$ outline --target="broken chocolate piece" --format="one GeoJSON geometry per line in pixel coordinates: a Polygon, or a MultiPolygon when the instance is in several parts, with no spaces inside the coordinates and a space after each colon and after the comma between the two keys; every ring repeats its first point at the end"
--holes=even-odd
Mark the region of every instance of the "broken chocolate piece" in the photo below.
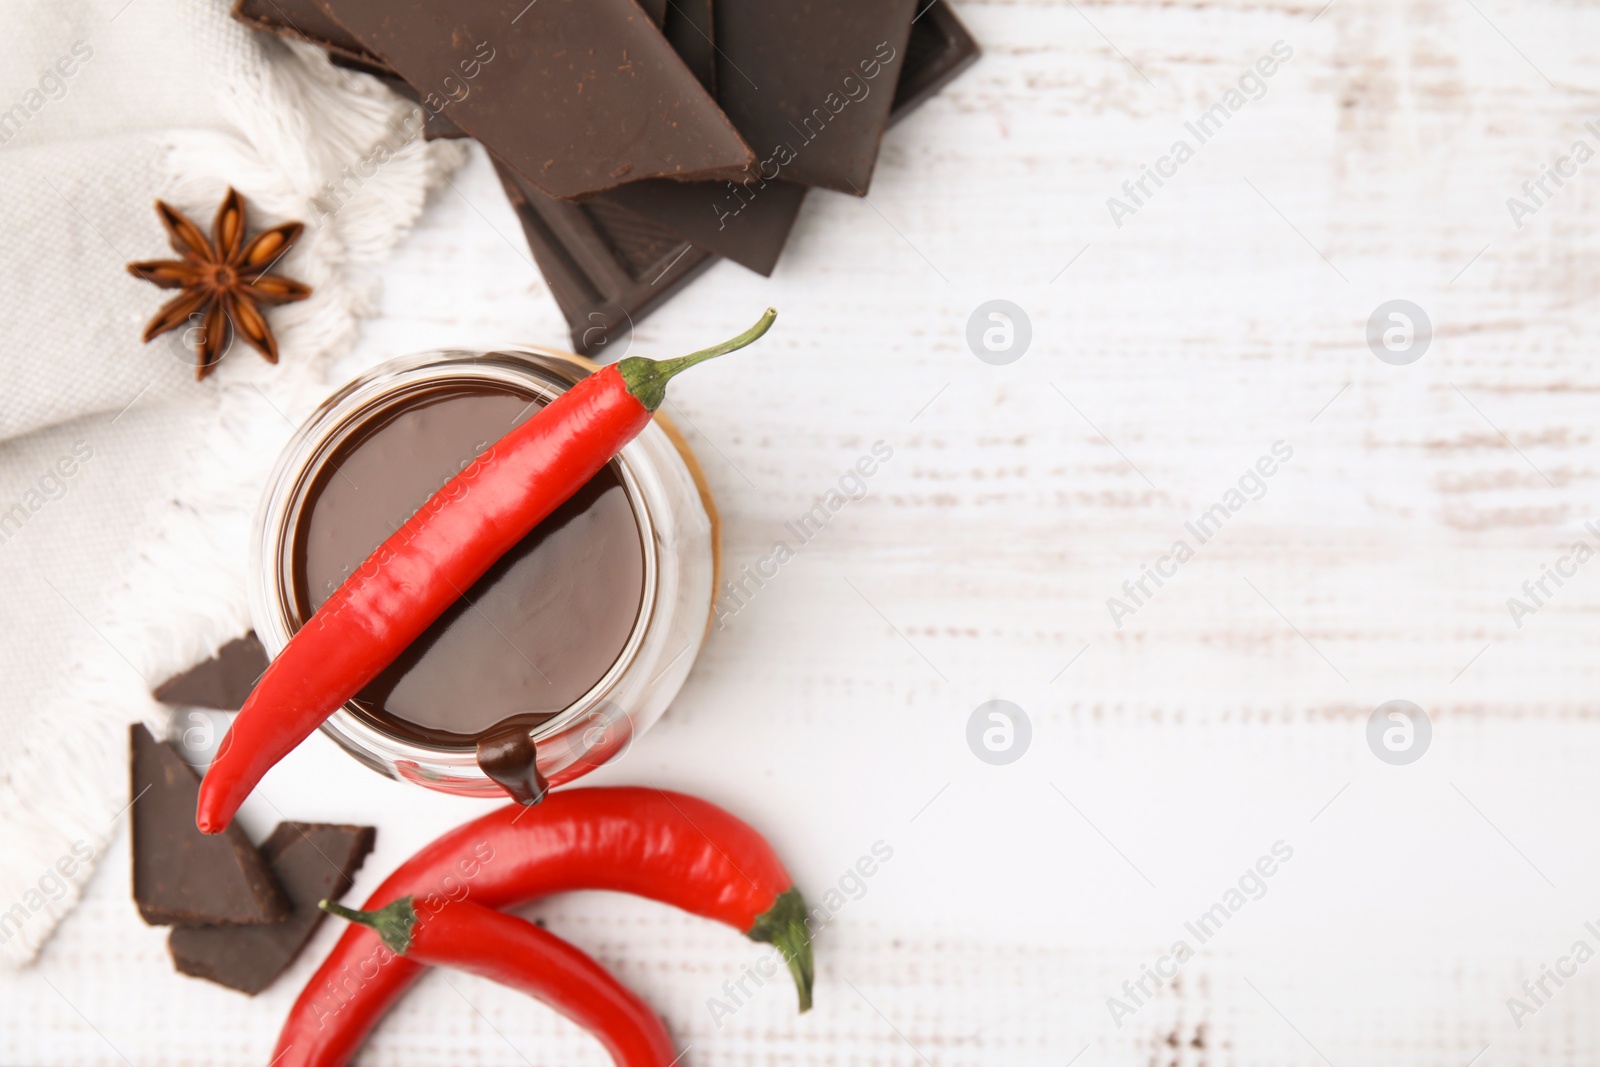
{"type": "Polygon", "coordinates": [[[661,23],[665,37],[702,85],[711,95],[716,96],[716,59],[714,41],[713,0],[675,0],[668,7],[661,23]]]}
{"type": "MultiPolygon", "coordinates": [[[[767,276],[772,273],[804,198],[804,187],[781,179],[765,180],[759,174],[783,174],[779,157],[748,181],[687,182],[665,179],[629,182],[599,196],[670,230],[679,237],[767,276]]],[[[933,94],[977,58],[977,46],[943,0],[935,0],[915,17],[899,68],[890,123],[933,94]]],[[[681,0],[667,7],[664,35],[707,90],[716,87],[713,8],[710,0],[681,0]]],[[[336,63],[377,75],[400,94],[421,103],[421,94],[389,70],[343,57],[361,44],[349,35],[332,37],[336,63]]],[[[467,136],[448,116],[448,110],[426,107],[425,133],[430,139],[467,136]]],[[[241,0],[241,19],[266,26],[271,16],[253,9],[269,0],[241,0]]],[[[301,9],[316,0],[295,0],[283,10],[284,18],[301,23],[301,9]]],[[[748,86],[731,82],[725,92],[749,92],[748,86]]],[[[329,20],[324,14],[315,32],[326,35],[329,20]]]]}
{"type": "MultiPolygon", "coordinates": [[[[727,257],[763,275],[771,275],[804,200],[805,187],[781,180],[765,180],[754,168],[739,181],[685,182],[663,179],[632,182],[602,194],[598,197],[631,211],[716,254],[727,257]]],[[[702,84],[716,96],[717,79],[713,0],[676,0],[668,9],[664,32],[673,47],[702,84]]]]}
{"type": "MultiPolygon", "coordinates": [[[[310,43],[328,51],[335,60],[343,59],[350,68],[381,76],[393,74],[376,55],[366,49],[359,40],[312,0],[236,0],[232,12],[233,18],[256,29],[287,39],[310,43]]],[[[656,25],[662,26],[667,16],[668,0],[642,0],[641,6],[656,25]]],[[[710,0],[698,0],[708,19],[710,0]]]]}
{"type": "Polygon", "coordinates": [[[388,0],[317,0],[322,9],[421,93],[426,108],[437,101],[451,121],[493,149],[496,155],[546,194],[567,198],[584,196],[631,181],[657,177],[712,181],[741,176],[756,159],[724,114],[672,50],[663,35],[633,0],[545,0],[520,8],[503,0],[411,0],[400,19],[388,0]]]}
{"type": "MultiPolygon", "coordinates": [[[[679,238],[691,241],[765,275],[771,274],[797,215],[805,190],[788,182],[742,181],[687,182],[666,178],[628,182],[601,196],[673,231],[679,238]]],[[[428,140],[469,136],[451,117],[455,105],[445,105],[442,93],[429,102],[312,0],[239,0],[233,14],[247,24],[293,39],[305,40],[327,49],[337,65],[379,77],[393,90],[420,105],[425,115],[424,133],[428,140]]],[[[711,0],[683,0],[668,7],[663,0],[659,6],[666,16],[666,38],[708,92],[716,82],[711,0]]]]}
{"type": "Polygon", "coordinates": [[[286,39],[303,41],[321,47],[333,56],[344,59],[369,73],[375,73],[372,67],[382,68],[382,62],[312,0],[236,0],[232,13],[234,18],[254,28],[286,39]]]}
{"type": "Polygon", "coordinates": [[[935,95],[980,57],[981,51],[976,41],[954,13],[948,0],[927,0],[913,21],[888,123],[893,126],[907,113],[935,95]]]}
{"type": "Polygon", "coordinates": [[[222,646],[215,656],[166,681],[155,689],[154,696],[159,702],[170,705],[207,708],[226,711],[238,711],[269,664],[269,660],[258,638],[252,632],[222,646]]]}
{"type": "MultiPolygon", "coordinates": [[[[606,343],[637,322],[662,301],[708,268],[716,257],[661,226],[615,204],[611,193],[579,206],[524,192],[515,175],[500,167],[501,177],[542,274],[568,321],[575,351],[603,359],[606,343]],[[546,215],[566,216],[568,222],[557,233],[531,205],[540,202],[546,215]],[[581,264],[599,264],[589,271],[581,264]]],[[[939,32],[919,31],[920,48],[908,47],[902,80],[912,92],[904,101],[897,94],[890,119],[898,120],[977,58],[977,45],[944,1],[940,0],[918,21],[939,32]]]]}
{"type": "Polygon", "coordinates": [[[622,208],[597,200],[581,205],[553,199],[527,186],[519,175],[497,163],[497,171],[521,223],[539,269],[568,322],[574,351],[604,361],[606,345],[713,264],[717,256],[622,208]]]}
{"type": "Polygon", "coordinates": [[[669,0],[637,0],[639,5],[656,26],[662,26],[667,15],[669,0]]]}
{"type": "Polygon", "coordinates": [[[655,180],[630,183],[596,197],[661,225],[678,236],[766,276],[772,274],[807,191],[807,187],[784,181],[723,182],[719,183],[655,180]]]}
{"type": "MultiPolygon", "coordinates": [[[[805,187],[781,180],[765,180],[753,169],[738,181],[690,182],[662,179],[629,182],[598,197],[661,225],[682,238],[766,276],[773,271],[804,199],[805,187]]],[[[702,85],[716,95],[716,56],[713,0],[675,0],[668,10],[663,33],[702,85]]]]}
{"type": "MultiPolygon", "coordinates": [[[[630,183],[600,196],[664,226],[675,234],[764,275],[771,275],[806,194],[804,186],[775,177],[767,181],[759,177],[747,183],[683,183],[661,180],[630,183]]],[[[889,118],[890,125],[934,95],[980,56],[977,44],[944,0],[932,0],[913,21],[900,69],[889,118]]],[[[669,9],[667,31],[671,39],[677,13],[688,8],[685,0],[669,9]]],[[[775,160],[760,173],[789,175],[775,160]]],[[[728,86],[718,99],[737,94],[738,84],[728,86]]],[[[693,42],[673,43],[695,69],[684,47],[693,42]]],[[[700,42],[715,56],[708,39],[701,37],[700,42]]],[[[681,32],[680,37],[696,39],[695,33],[681,32]]]]}
{"type": "MultiPolygon", "coordinates": [[[[232,13],[234,18],[255,29],[287,39],[313,44],[327,52],[333,65],[377,77],[397,93],[421,106],[421,94],[388,68],[380,58],[363,47],[360,42],[312,0],[236,0],[232,13]]],[[[423,106],[425,139],[463,138],[468,136],[439,111],[423,106]]]]}
{"type": "Polygon", "coordinates": [[[354,874],[374,847],[375,831],[372,827],[310,823],[282,822],[262,845],[259,852],[288,896],[293,910],[286,920],[269,925],[244,927],[176,926],[169,935],[169,950],[178,971],[253,995],[265,989],[293,962],[326,914],[317,905],[321,899],[337,900],[350,890],[354,874]]]}
{"type": "MultiPolygon", "coordinates": [[[[766,276],[772,274],[805,197],[805,187],[781,180],[764,180],[753,170],[738,181],[690,182],[662,179],[629,182],[596,197],[667,228],[678,236],[766,276]]],[[[668,9],[664,32],[672,46],[706,89],[716,95],[716,56],[712,0],[676,0],[668,9]]]]}
{"type": "Polygon", "coordinates": [[[133,895],[142,918],[149,924],[237,925],[281,922],[289,913],[289,902],[237,821],[221,834],[205,835],[194,825],[199,778],[172,745],[157,741],[142,724],[130,728],[133,895]]]}
{"type": "Polygon", "coordinates": [[[917,0],[881,0],[875,4],[851,0],[817,0],[801,5],[759,0],[714,0],[718,101],[756,153],[760,175],[864,196],[868,189],[905,54],[917,0]]]}

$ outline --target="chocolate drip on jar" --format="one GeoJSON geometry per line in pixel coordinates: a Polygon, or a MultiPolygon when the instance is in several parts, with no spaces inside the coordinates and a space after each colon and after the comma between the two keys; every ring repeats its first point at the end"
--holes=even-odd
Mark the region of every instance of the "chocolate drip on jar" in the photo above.
{"type": "Polygon", "coordinates": [[[525,723],[512,722],[492,729],[479,737],[477,744],[477,764],[484,773],[502,787],[519,805],[532,806],[543,800],[549,788],[548,783],[537,767],[537,750],[531,735],[531,727],[525,723]]]}

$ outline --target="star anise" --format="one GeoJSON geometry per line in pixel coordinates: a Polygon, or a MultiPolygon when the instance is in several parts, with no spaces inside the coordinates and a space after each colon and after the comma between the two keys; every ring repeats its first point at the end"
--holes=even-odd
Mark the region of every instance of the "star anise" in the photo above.
{"type": "Polygon", "coordinates": [[[268,272],[302,234],[304,224],[292,221],[264,231],[246,243],[246,206],[242,198],[231,186],[217,212],[210,241],[191,220],[161,200],[154,203],[172,247],[183,258],[128,263],[129,273],[163,288],[177,288],[183,291],[162,307],[143,333],[145,343],[192,320],[198,320],[196,379],[203,379],[216,364],[234,331],[272,363],[278,362],[277,345],[264,316],[263,307],[307,299],[313,291],[300,282],[268,272]]]}

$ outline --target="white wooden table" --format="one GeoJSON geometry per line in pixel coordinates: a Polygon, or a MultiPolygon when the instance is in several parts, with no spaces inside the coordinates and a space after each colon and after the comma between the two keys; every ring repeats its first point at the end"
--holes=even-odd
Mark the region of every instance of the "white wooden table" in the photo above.
{"type": "MultiPolygon", "coordinates": [[[[761,952],[731,932],[650,904],[594,894],[554,900],[529,911],[597,956],[659,1009],[691,1064],[1592,1064],[1600,1050],[1600,962],[1559,964],[1600,920],[1598,562],[1579,567],[1518,625],[1506,601],[1594,532],[1600,329],[1600,162],[1582,166],[1517,228],[1506,201],[1583,141],[1600,151],[1600,9],[1576,4],[1449,0],[1274,0],[1265,4],[961,3],[984,61],[889,135],[868,202],[817,193],[770,281],[723,263],[635,331],[635,352],[673,354],[736,331],[770,302],[783,313],[767,343],[674,385],[673,412],[704,459],[725,520],[729,565],[753,563],[879,439],[894,451],[866,489],[714,635],[671,714],[600,779],[672,785],[729,805],[778,841],[808,896],[853,891],[819,941],[817,1011],[800,1019],[780,981],[719,1020],[710,1003],[761,952]],[[964,339],[969,314],[991,298],[1013,301],[1031,320],[1031,347],[1006,366],[980,361],[964,339]],[[1424,708],[1433,736],[1421,760],[1396,767],[1368,748],[1368,717],[1392,698],[1424,708]],[[1368,349],[1367,318],[1395,298],[1421,306],[1434,329],[1422,359],[1395,366],[1368,349]],[[993,767],[968,748],[968,717],[993,698],[1024,709],[1032,740],[1016,762],[993,767]],[[1281,440],[1293,455],[1203,545],[1187,529],[1281,440]],[[1293,54],[1203,144],[1188,130],[1280,40],[1293,54]],[[1122,192],[1182,137],[1196,150],[1139,204],[1122,192]],[[1139,604],[1122,591],[1182,538],[1195,552],[1139,604]],[[880,840],[894,856],[858,888],[845,872],[880,840]],[[1291,856],[1236,899],[1228,893],[1275,846],[1291,856]],[[1573,971],[1536,999],[1522,987],[1547,965],[1573,971]],[[1197,953],[1142,992],[1180,939],[1197,953]],[[1207,939],[1188,928],[1218,903],[1207,939]],[[1115,625],[1108,597],[1137,608],[1115,625]],[[1138,209],[1113,222],[1110,196],[1138,209]]],[[[265,1064],[284,1011],[338,931],[327,925],[292,973],[254,1001],[177,975],[128,901],[126,833],[35,969],[0,976],[0,1062],[98,1064],[265,1064]]],[[[563,344],[564,326],[481,154],[437,201],[385,273],[384,307],[337,378],[405,351],[516,340],[563,344]]],[[[408,997],[363,1055],[362,1064],[605,1063],[599,1045],[543,1008],[477,979],[433,975],[408,997]]],[[[357,896],[435,833],[484,809],[378,779],[317,738],[274,771],[246,812],[258,834],[281,816],[371,822],[382,828],[357,896]]]]}

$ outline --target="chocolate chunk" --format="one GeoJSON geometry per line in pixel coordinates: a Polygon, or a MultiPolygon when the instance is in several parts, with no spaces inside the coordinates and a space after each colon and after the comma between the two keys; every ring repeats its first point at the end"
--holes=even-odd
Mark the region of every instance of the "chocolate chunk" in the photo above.
{"type": "Polygon", "coordinates": [[[599,199],[583,205],[553,199],[527,186],[521,176],[497,163],[497,172],[523,227],[536,262],[569,324],[574,351],[604,360],[606,345],[713,264],[716,257],[655,223],[599,199]]]}
{"type": "MultiPolygon", "coordinates": [[[[772,272],[804,199],[804,187],[781,179],[765,180],[760,174],[782,174],[781,156],[768,160],[765,169],[744,181],[689,182],[661,179],[629,182],[599,196],[663,226],[678,236],[767,276],[772,272]]],[[[977,47],[945,3],[936,0],[914,18],[899,70],[890,122],[934,93],[978,57],[977,47]]],[[[664,32],[669,42],[708,91],[716,87],[715,27],[711,0],[682,0],[667,7],[664,32]]],[[[293,0],[282,16],[300,24],[307,39],[330,38],[340,65],[376,74],[398,92],[420,103],[422,95],[388,70],[342,56],[360,49],[360,41],[329,29],[326,14],[317,24],[303,20],[300,9],[316,0],[293,0]]],[[[466,136],[443,111],[428,106],[425,133],[430,138],[466,136]]],[[[253,24],[267,24],[271,14],[252,9],[270,0],[240,0],[253,24]]],[[[724,95],[749,94],[748,85],[729,82],[724,95]]]]}
{"type": "Polygon", "coordinates": [[[814,0],[805,4],[774,3],[770,0],[714,0],[718,98],[727,115],[756,152],[762,178],[776,178],[862,196],[868,190],[916,8],[916,0],[880,0],[874,4],[853,0],[814,0]]]}
{"type": "Polygon", "coordinates": [[[321,47],[332,55],[369,68],[382,68],[382,62],[312,0],[236,0],[232,12],[233,18],[254,28],[286,39],[303,41],[321,47]]]}
{"type": "MultiPolygon", "coordinates": [[[[575,351],[603,358],[605,345],[716,260],[708,251],[677,239],[681,236],[616,204],[615,190],[582,206],[555,201],[532,190],[525,194],[516,176],[501,168],[501,179],[518,214],[537,263],[569,323],[575,351]],[[553,229],[543,216],[566,220],[553,229]]],[[[936,2],[914,26],[920,44],[915,49],[909,44],[890,121],[898,120],[977,58],[977,46],[945,2],[936,2]],[[904,101],[898,96],[902,84],[911,92],[904,101]]],[[[675,0],[672,11],[683,5],[675,0]]]]}
{"type": "MultiPolygon", "coordinates": [[[[767,181],[754,170],[739,181],[683,182],[664,179],[632,182],[601,194],[600,198],[661,225],[678,236],[762,274],[771,275],[806,194],[804,186],[777,180],[767,181]]],[[[716,54],[713,0],[676,0],[669,9],[663,31],[675,50],[707,90],[716,94],[716,54]]]]}
{"type": "MultiPolygon", "coordinates": [[[[680,236],[766,276],[772,272],[805,197],[805,186],[777,178],[769,181],[758,176],[751,182],[691,183],[652,181],[630,183],[600,195],[606,200],[660,224],[680,236]]],[[[979,57],[978,45],[943,0],[933,0],[913,21],[900,66],[889,118],[889,125],[931,97],[979,57]]],[[[682,30],[674,40],[673,28],[679,12],[687,7],[687,0],[668,11],[667,33],[693,70],[695,66],[686,50],[696,39],[715,57],[710,39],[682,30]]],[[[718,99],[731,108],[728,96],[737,96],[741,87],[736,81],[725,87],[718,99]]],[[[789,174],[775,158],[762,174],[789,174]]],[[[748,140],[756,134],[741,127],[748,140]]]]}
{"type": "Polygon", "coordinates": [[[714,41],[713,0],[676,0],[669,5],[662,23],[663,34],[676,52],[707,91],[716,96],[716,59],[714,41]]]}
{"type": "Polygon", "coordinates": [[[740,176],[756,159],[728,120],[634,0],[544,0],[519,8],[515,0],[411,0],[400,19],[389,0],[316,0],[325,11],[423,95],[424,101],[444,103],[447,116],[546,194],[567,198],[584,196],[630,181],[659,177],[718,180],[740,176]]]}
{"type": "MultiPolygon", "coordinates": [[[[602,357],[606,343],[714,263],[715,255],[685,239],[686,235],[661,224],[662,219],[683,221],[673,210],[683,203],[647,203],[652,195],[622,187],[580,206],[553,200],[503,167],[498,168],[534,256],[570,326],[575,351],[602,357]],[[632,207],[656,211],[657,219],[647,218],[632,207]]],[[[937,0],[913,22],[891,112],[892,123],[920,104],[978,57],[977,46],[946,3],[937,0]]],[[[676,0],[667,11],[666,33],[704,84],[714,84],[713,73],[704,66],[715,53],[703,36],[704,52],[697,61],[688,42],[711,11],[709,0],[700,0],[699,8],[689,0],[676,0]]],[[[787,232],[786,226],[749,239],[749,254],[738,257],[745,265],[770,270],[787,232]]],[[[765,191],[763,208],[738,213],[743,226],[762,219],[766,204],[793,195],[796,213],[800,196],[783,190],[788,183],[772,182],[765,191]]],[[[429,120],[428,136],[457,135],[441,112],[429,120]]],[[[416,91],[385,68],[378,73],[398,91],[417,100],[416,91]]],[[[706,219],[717,220],[704,200],[696,205],[706,219]]],[[[735,194],[725,185],[711,184],[722,196],[735,194]]],[[[645,189],[671,182],[631,183],[645,189]]]]}
{"type": "Polygon", "coordinates": [[[201,834],[194,821],[200,779],[172,745],[156,741],[145,727],[136,723],[130,730],[131,763],[133,895],[142,918],[149,924],[259,924],[280,922],[289,915],[289,902],[237,821],[219,835],[201,834]]]}
{"type": "MultiPolygon", "coordinates": [[[[709,266],[720,253],[764,274],[772,271],[804,198],[804,187],[782,180],[745,183],[654,180],[628,182],[582,206],[551,201],[536,186],[498,167],[536,259],[570,325],[576,350],[600,356],[608,339],[630,326],[709,266]]],[[[977,59],[979,47],[944,0],[933,0],[913,17],[901,54],[876,68],[857,63],[853,73],[872,90],[881,77],[899,67],[889,121],[890,125],[921,104],[977,59]]],[[[421,95],[312,0],[238,0],[236,17],[274,33],[309,40],[330,49],[337,64],[377,75],[402,95],[420,102],[421,95]]],[[[717,89],[716,12],[733,0],[677,0],[665,6],[664,36],[706,90],[717,89]]],[[[467,136],[450,118],[446,110],[427,109],[426,137],[467,136]]]]}
{"type": "MultiPolygon", "coordinates": [[[[690,182],[668,179],[633,181],[598,195],[600,199],[666,228],[678,237],[765,275],[771,274],[796,219],[805,193],[805,187],[782,181],[765,181],[753,172],[736,181],[690,182]]],[[[712,0],[676,0],[667,9],[663,32],[671,45],[702,85],[715,96],[716,56],[712,0]]]]}
{"type": "Polygon", "coordinates": [[[655,25],[659,27],[663,25],[666,17],[669,4],[669,0],[637,0],[638,4],[655,25]]]}
{"type": "Polygon", "coordinates": [[[630,183],[596,197],[661,225],[678,236],[766,276],[771,274],[791,231],[807,191],[806,187],[785,181],[722,182],[718,183],[655,180],[630,183]]]}
{"type": "MultiPolygon", "coordinates": [[[[700,182],[660,179],[629,182],[601,196],[665,227],[679,236],[765,275],[771,274],[804,198],[804,188],[783,182],[700,182]]],[[[380,77],[392,90],[418,103],[427,115],[423,131],[429,140],[469,136],[451,117],[455,105],[441,107],[442,93],[424,103],[423,94],[403,79],[312,0],[239,0],[233,14],[247,24],[290,38],[308,41],[327,49],[339,66],[380,77]]],[[[670,7],[662,0],[658,6],[666,17],[666,38],[708,92],[715,83],[716,56],[711,37],[713,30],[711,0],[685,0],[670,7]]],[[[581,145],[571,151],[582,154],[581,145]]]]}
{"type": "Polygon", "coordinates": [[[374,846],[375,830],[371,827],[310,823],[282,822],[262,845],[259,852],[290,899],[292,911],[286,920],[269,925],[244,927],[176,926],[169,935],[169,950],[178,971],[253,995],[263,990],[292,963],[326,914],[317,905],[322,898],[337,900],[349,890],[354,875],[374,846]]]}
{"type": "Polygon", "coordinates": [[[903,116],[935,95],[980,57],[981,51],[976,41],[956,16],[947,0],[929,0],[913,21],[889,119],[890,126],[898,122],[903,116]]]}
{"type": "Polygon", "coordinates": [[[155,698],[163,704],[233,711],[239,710],[268,665],[269,660],[258,638],[252,632],[222,646],[217,655],[162,683],[154,691],[155,698]]]}
{"type": "MultiPolygon", "coordinates": [[[[232,13],[234,18],[255,29],[287,39],[313,44],[327,52],[332,63],[336,66],[377,77],[398,94],[421,105],[421,94],[405,82],[312,0],[236,0],[232,13]]],[[[468,136],[439,111],[424,107],[424,135],[426,139],[464,138],[468,136]]]]}
{"type": "MultiPolygon", "coordinates": [[[[360,41],[312,0],[236,0],[232,12],[233,18],[256,29],[287,39],[310,43],[327,51],[336,64],[382,77],[399,79],[379,57],[365,48],[360,41]]],[[[667,15],[667,0],[644,0],[640,5],[656,25],[662,26],[667,15]]],[[[709,20],[709,0],[699,0],[709,20]]]]}

